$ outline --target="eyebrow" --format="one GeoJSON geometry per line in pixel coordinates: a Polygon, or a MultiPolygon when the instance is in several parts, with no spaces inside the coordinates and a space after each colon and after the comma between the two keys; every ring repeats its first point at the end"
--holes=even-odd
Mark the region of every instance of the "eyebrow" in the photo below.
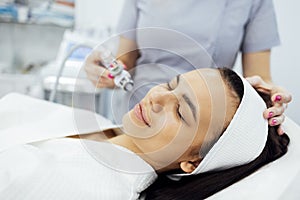
{"type": "MultiPolygon", "coordinates": [[[[190,109],[192,112],[194,120],[196,121],[196,109],[195,105],[194,105],[189,97],[185,94],[182,95],[182,96],[185,101],[188,105],[190,109]]],[[[179,84],[181,76],[179,75],[176,76],[177,84],[177,85],[179,84]]]]}

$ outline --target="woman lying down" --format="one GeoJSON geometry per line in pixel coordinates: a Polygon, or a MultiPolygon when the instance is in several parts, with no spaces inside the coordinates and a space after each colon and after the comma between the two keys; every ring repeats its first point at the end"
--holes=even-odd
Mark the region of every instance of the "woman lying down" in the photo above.
{"type": "Polygon", "coordinates": [[[116,136],[112,130],[92,134],[52,139],[44,141],[12,147],[0,153],[0,199],[73,199],[112,199],[121,200],[145,198],[150,199],[203,199],[225,188],[250,174],[264,165],[280,157],[286,153],[289,139],[286,134],[279,136],[276,131],[277,127],[270,127],[262,115],[268,104],[258,94],[245,80],[229,69],[201,69],[189,72],[176,77],[168,83],[159,85],[151,89],[141,102],[124,116],[123,121],[122,134],[116,136]],[[100,139],[99,134],[107,135],[107,139],[100,139]]]}

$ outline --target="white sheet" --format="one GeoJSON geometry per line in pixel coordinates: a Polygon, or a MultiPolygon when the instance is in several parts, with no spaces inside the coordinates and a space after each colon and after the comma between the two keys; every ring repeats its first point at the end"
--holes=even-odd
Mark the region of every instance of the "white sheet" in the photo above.
{"type": "Polygon", "coordinates": [[[152,167],[137,155],[119,146],[116,146],[109,143],[75,139],[71,138],[58,138],[29,144],[19,145],[8,149],[0,153],[0,200],[7,200],[83,200],[81,199],[94,200],[98,199],[109,200],[137,200],[140,192],[144,190],[155,180],[157,176],[152,167]],[[125,170],[129,168],[131,171],[125,170]]]}
{"type": "Polygon", "coordinates": [[[91,112],[67,107],[17,94],[11,94],[0,100],[0,118],[3,119],[0,128],[0,199],[7,199],[22,200],[26,199],[35,200],[49,200],[54,199],[59,200],[70,199],[74,200],[89,199],[129,199],[133,200],[139,198],[139,193],[155,180],[157,176],[151,166],[134,153],[122,147],[108,143],[61,137],[78,133],[86,133],[102,129],[118,127],[106,119],[91,112]]]}
{"type": "Polygon", "coordinates": [[[71,135],[88,133],[106,129],[120,127],[112,123],[112,122],[101,116],[89,111],[73,108],[53,103],[16,93],[12,93],[7,95],[0,100],[0,152],[9,147],[14,145],[32,142],[39,141],[51,138],[56,138],[71,135]]]}

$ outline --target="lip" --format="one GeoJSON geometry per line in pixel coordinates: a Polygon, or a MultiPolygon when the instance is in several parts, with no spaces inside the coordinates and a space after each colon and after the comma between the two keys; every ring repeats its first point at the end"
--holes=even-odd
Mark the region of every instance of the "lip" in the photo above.
{"type": "Polygon", "coordinates": [[[145,116],[145,112],[141,104],[136,104],[134,108],[134,112],[137,119],[145,124],[149,127],[151,126],[149,124],[146,117],[145,116]]]}

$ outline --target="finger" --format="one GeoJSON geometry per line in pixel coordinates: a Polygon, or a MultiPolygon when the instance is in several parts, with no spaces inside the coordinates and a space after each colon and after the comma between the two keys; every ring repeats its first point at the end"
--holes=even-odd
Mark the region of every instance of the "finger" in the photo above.
{"type": "Polygon", "coordinates": [[[278,93],[274,93],[271,98],[273,102],[281,104],[286,103],[287,103],[291,102],[292,98],[291,94],[287,92],[280,92],[278,93]]]}
{"type": "Polygon", "coordinates": [[[263,115],[265,119],[269,119],[273,117],[278,116],[283,114],[285,109],[283,105],[279,105],[281,106],[273,106],[269,108],[264,111],[263,115]]]}
{"type": "Polygon", "coordinates": [[[275,126],[283,123],[283,122],[285,118],[285,116],[283,115],[279,115],[281,116],[274,117],[269,119],[268,122],[270,126],[275,126]]]}
{"type": "Polygon", "coordinates": [[[105,69],[104,70],[101,74],[101,77],[109,78],[109,74],[110,74],[109,70],[105,69]]]}
{"type": "Polygon", "coordinates": [[[251,85],[255,87],[256,86],[260,85],[262,81],[261,77],[257,76],[253,76],[249,77],[246,77],[246,79],[251,85]]]}
{"type": "Polygon", "coordinates": [[[107,84],[106,81],[102,80],[104,79],[99,78],[96,83],[96,87],[99,88],[107,88],[107,84]]]}
{"type": "Polygon", "coordinates": [[[100,85],[105,87],[108,88],[114,88],[115,86],[113,79],[112,79],[105,77],[100,77],[99,81],[100,85]]]}
{"type": "Polygon", "coordinates": [[[95,86],[97,85],[101,85],[101,87],[104,86],[111,81],[109,78],[101,76],[100,77],[96,76],[88,76],[88,78],[95,86]]]}
{"type": "Polygon", "coordinates": [[[272,89],[272,85],[267,83],[259,76],[250,76],[252,77],[247,77],[246,80],[257,90],[261,92],[268,93],[268,94],[270,93],[272,89]]]}
{"type": "Polygon", "coordinates": [[[106,68],[96,65],[87,65],[89,66],[85,68],[86,73],[92,76],[108,76],[109,72],[106,68]]]}
{"type": "Polygon", "coordinates": [[[285,132],[282,126],[283,125],[280,125],[277,130],[278,135],[283,135],[285,132]]]}
{"type": "Polygon", "coordinates": [[[108,70],[104,70],[101,74],[102,75],[98,75],[99,71],[98,70],[98,74],[97,72],[96,74],[94,70],[93,73],[87,73],[87,77],[91,82],[92,80],[93,85],[98,88],[104,88],[102,87],[112,88],[114,87],[114,83],[113,79],[109,78],[109,74],[110,74],[108,70]]]}
{"type": "Polygon", "coordinates": [[[106,85],[101,82],[97,82],[96,88],[106,88],[106,85]]]}
{"type": "Polygon", "coordinates": [[[107,83],[111,80],[108,79],[108,77],[101,76],[101,78],[100,76],[98,81],[102,83],[107,83]]]}
{"type": "Polygon", "coordinates": [[[101,58],[100,55],[101,55],[100,51],[94,50],[85,58],[85,63],[90,63],[99,64],[97,63],[101,62],[101,58]]]}

